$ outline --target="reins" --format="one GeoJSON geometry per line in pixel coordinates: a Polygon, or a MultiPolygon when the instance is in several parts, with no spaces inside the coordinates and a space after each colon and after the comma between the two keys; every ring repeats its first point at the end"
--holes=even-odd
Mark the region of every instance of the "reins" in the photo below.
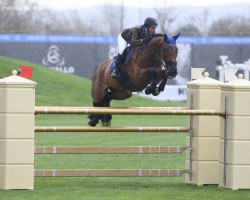
{"type": "MultiPolygon", "coordinates": [[[[165,52],[166,54],[166,49],[164,48],[165,44],[162,44],[161,47],[162,52],[163,50],[163,54],[164,58],[163,59],[156,53],[154,52],[156,51],[151,50],[149,46],[148,47],[149,42],[146,46],[145,44],[145,48],[146,52],[150,55],[149,56],[153,55],[156,59],[156,60],[160,60],[160,62],[166,69],[166,62],[165,64],[166,60],[166,56],[165,52]]],[[[159,54],[161,52],[160,50],[159,54]]]]}

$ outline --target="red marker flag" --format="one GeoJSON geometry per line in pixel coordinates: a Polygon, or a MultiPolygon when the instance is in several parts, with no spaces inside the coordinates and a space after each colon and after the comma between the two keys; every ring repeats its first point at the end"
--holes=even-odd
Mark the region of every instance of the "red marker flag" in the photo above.
{"type": "Polygon", "coordinates": [[[27,79],[32,79],[32,75],[33,67],[23,66],[20,65],[20,67],[22,71],[19,75],[20,77],[29,78],[27,79]]]}

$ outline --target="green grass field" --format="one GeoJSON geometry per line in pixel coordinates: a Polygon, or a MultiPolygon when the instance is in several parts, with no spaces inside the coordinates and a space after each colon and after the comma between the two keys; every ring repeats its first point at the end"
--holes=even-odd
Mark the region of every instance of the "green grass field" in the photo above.
{"type": "MultiPolygon", "coordinates": [[[[250,190],[244,190],[234,191],[226,189],[218,189],[218,185],[198,186],[185,184],[184,177],[167,177],[115,178],[96,177],[90,178],[78,177],[80,178],[35,178],[35,189],[31,191],[27,190],[0,190],[0,200],[8,200],[13,199],[17,200],[30,199],[81,199],[92,200],[96,199],[105,200],[113,199],[117,200],[130,199],[128,200],[147,199],[219,199],[250,199],[250,190]]],[[[36,105],[61,106],[92,106],[90,91],[91,85],[91,81],[83,78],[54,71],[38,65],[24,61],[4,57],[0,57],[0,77],[11,75],[12,69],[18,69],[19,65],[34,66],[33,80],[37,82],[36,93],[36,105]]],[[[35,155],[35,169],[134,169],[185,169],[185,153],[180,154],[144,155],[131,154],[97,155],[35,155]]],[[[35,146],[156,146],[160,145],[169,146],[185,146],[185,133],[125,133],[118,132],[114,133],[35,133],[35,146]]],[[[185,116],[122,116],[114,115],[112,122],[112,126],[185,126],[185,116]]],[[[87,126],[88,120],[86,115],[37,115],[34,124],[43,126],[47,125],[74,126],[87,126]]],[[[124,101],[113,101],[112,106],[132,107],[137,106],[160,106],[186,106],[184,102],[160,102],[141,97],[134,95],[131,99],[124,101]]]]}

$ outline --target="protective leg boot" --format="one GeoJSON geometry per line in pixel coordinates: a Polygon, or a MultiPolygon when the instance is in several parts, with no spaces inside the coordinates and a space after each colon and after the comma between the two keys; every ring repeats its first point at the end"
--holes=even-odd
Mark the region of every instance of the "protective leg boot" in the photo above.
{"type": "Polygon", "coordinates": [[[118,70],[121,63],[121,56],[122,58],[121,54],[118,54],[116,58],[115,64],[115,68],[112,73],[111,76],[113,79],[117,79],[118,77],[118,70]]]}

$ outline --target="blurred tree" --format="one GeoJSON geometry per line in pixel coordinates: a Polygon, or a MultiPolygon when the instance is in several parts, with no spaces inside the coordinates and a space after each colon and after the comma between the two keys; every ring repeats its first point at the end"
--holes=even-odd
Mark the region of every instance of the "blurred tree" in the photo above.
{"type": "Polygon", "coordinates": [[[210,27],[208,34],[211,36],[250,36],[250,19],[240,16],[226,16],[228,17],[221,18],[213,22],[211,26],[210,27]]]}
{"type": "Polygon", "coordinates": [[[171,28],[170,27],[173,23],[175,20],[177,16],[174,12],[176,10],[172,7],[167,7],[163,8],[155,8],[156,16],[156,17],[158,20],[159,24],[158,29],[160,33],[163,33],[172,34],[171,28]]]}
{"type": "Polygon", "coordinates": [[[0,0],[0,32],[4,32],[8,33],[17,32],[21,33],[24,32],[31,32],[29,31],[35,32],[39,30],[36,30],[37,26],[35,26],[37,22],[37,20],[40,20],[34,14],[38,7],[37,3],[31,2],[27,0],[0,0]]]}
{"type": "MultiPolygon", "coordinates": [[[[208,10],[204,8],[198,16],[194,15],[195,16],[189,16],[191,17],[187,18],[187,22],[186,24],[181,27],[184,27],[186,29],[196,29],[197,27],[197,32],[198,36],[207,36],[208,34],[210,16],[208,10]],[[190,24],[190,27],[185,27],[185,25],[189,26],[190,24]]],[[[193,30],[194,32],[195,34],[195,30],[193,30]]],[[[192,35],[192,30],[191,33],[192,35]]]]}
{"type": "Polygon", "coordinates": [[[204,8],[202,16],[199,18],[199,24],[201,25],[199,25],[201,32],[203,36],[207,36],[208,34],[209,24],[208,26],[209,18],[209,12],[206,8],[205,10],[204,8]]]}
{"type": "Polygon", "coordinates": [[[109,35],[117,35],[125,28],[123,27],[126,10],[125,11],[124,6],[122,2],[121,6],[107,5],[103,6],[102,13],[103,27],[100,27],[109,35]]]}
{"type": "Polygon", "coordinates": [[[194,25],[192,24],[189,24],[182,26],[178,28],[178,31],[182,33],[180,34],[183,36],[200,36],[202,35],[198,28],[194,25]]]}
{"type": "Polygon", "coordinates": [[[34,2],[27,0],[0,0],[0,33],[22,33],[45,34],[96,34],[97,30],[94,30],[94,27],[99,27],[95,25],[97,24],[94,19],[88,20],[84,19],[79,15],[77,11],[72,11],[66,15],[57,12],[53,12],[49,10],[40,9],[38,4],[34,2]]]}
{"type": "Polygon", "coordinates": [[[96,30],[94,29],[97,25],[97,24],[94,19],[86,20],[88,19],[83,19],[80,15],[77,10],[73,10],[69,13],[67,13],[68,15],[66,16],[62,14],[49,13],[46,17],[46,23],[43,24],[43,27],[41,31],[44,33],[55,34],[73,34],[96,35],[96,30]]]}

